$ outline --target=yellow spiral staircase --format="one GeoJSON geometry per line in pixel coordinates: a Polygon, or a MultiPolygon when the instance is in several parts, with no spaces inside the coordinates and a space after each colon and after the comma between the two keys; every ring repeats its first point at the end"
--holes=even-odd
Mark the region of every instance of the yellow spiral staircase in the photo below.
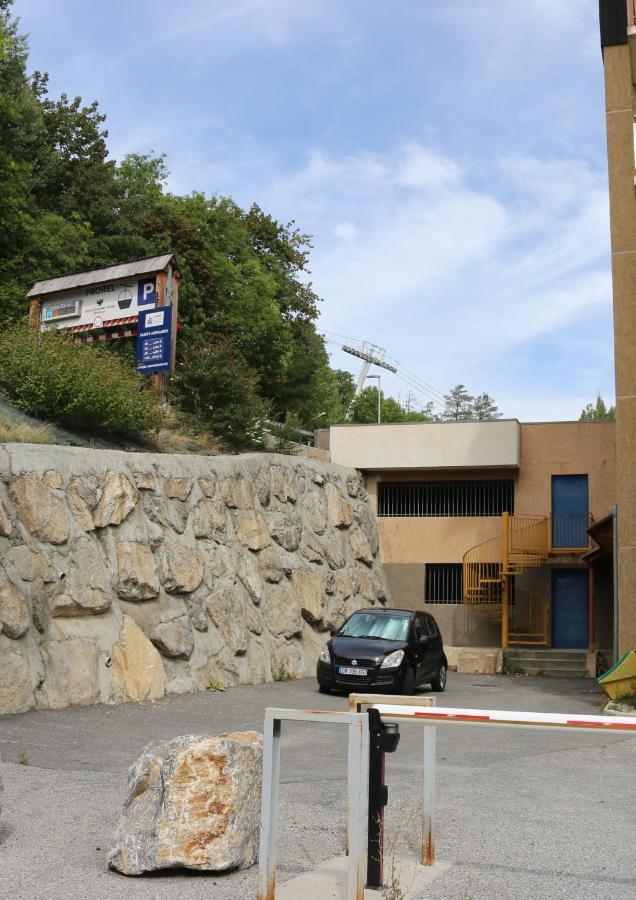
{"type": "Polygon", "coordinates": [[[551,539],[551,517],[519,516],[503,512],[501,534],[468,550],[463,556],[463,588],[465,609],[501,620],[502,646],[523,645],[547,646],[549,642],[549,602],[543,597],[515,585],[513,605],[511,601],[511,579],[529,569],[538,567],[546,561],[552,552],[551,539]]]}

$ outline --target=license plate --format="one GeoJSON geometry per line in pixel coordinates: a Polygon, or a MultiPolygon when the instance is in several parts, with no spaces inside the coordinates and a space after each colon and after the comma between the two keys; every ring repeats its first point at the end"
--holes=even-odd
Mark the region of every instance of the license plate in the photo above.
{"type": "Polygon", "coordinates": [[[363,676],[367,676],[368,672],[367,668],[351,667],[347,667],[339,666],[339,674],[344,675],[363,676]]]}

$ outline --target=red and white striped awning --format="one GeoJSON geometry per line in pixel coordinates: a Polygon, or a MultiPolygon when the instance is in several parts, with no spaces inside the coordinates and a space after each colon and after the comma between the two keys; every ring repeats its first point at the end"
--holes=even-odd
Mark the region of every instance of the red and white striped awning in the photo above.
{"type": "Polygon", "coordinates": [[[89,324],[74,326],[64,330],[74,334],[112,328],[132,324],[137,322],[138,318],[137,316],[130,316],[126,317],[103,321],[102,325],[96,327],[94,324],[89,324]]]}
{"type": "Polygon", "coordinates": [[[83,335],[75,335],[73,338],[74,343],[84,344],[95,343],[106,341],[110,341],[125,338],[136,337],[137,331],[134,327],[117,331],[112,330],[104,333],[83,335]]]}

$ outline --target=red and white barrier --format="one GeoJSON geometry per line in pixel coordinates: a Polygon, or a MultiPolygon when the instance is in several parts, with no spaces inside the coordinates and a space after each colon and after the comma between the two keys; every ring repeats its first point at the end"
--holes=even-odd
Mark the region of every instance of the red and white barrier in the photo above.
{"type": "Polygon", "coordinates": [[[636,734],[636,718],[624,716],[610,716],[562,714],[456,708],[407,706],[379,703],[374,705],[383,718],[398,719],[415,719],[424,720],[431,724],[469,724],[557,729],[611,732],[631,732],[636,734]]]}

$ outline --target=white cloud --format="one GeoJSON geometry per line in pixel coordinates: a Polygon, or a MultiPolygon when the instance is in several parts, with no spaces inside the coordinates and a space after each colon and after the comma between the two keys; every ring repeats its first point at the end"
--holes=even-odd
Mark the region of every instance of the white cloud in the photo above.
{"type": "MultiPolygon", "coordinates": [[[[312,260],[314,287],[324,299],[321,327],[386,346],[390,354],[443,391],[458,380],[506,399],[506,413],[531,418],[548,417],[540,411],[561,409],[560,416],[575,415],[591,389],[584,380],[569,392],[564,380],[558,400],[548,403],[547,364],[541,362],[542,342],[553,342],[559,337],[580,341],[582,358],[595,363],[588,377],[597,383],[599,368],[607,378],[612,345],[599,350],[596,335],[585,331],[590,316],[608,320],[610,301],[607,195],[604,177],[580,160],[543,160],[527,157],[505,158],[496,166],[500,176],[496,193],[473,188],[469,171],[447,156],[412,142],[385,154],[359,153],[339,159],[316,152],[290,178],[279,178],[263,193],[262,204],[283,219],[292,215],[315,236],[312,260]],[[510,389],[511,363],[519,368],[524,358],[535,382],[527,396],[522,383],[510,389]]],[[[408,391],[387,374],[387,390],[408,391]]],[[[347,366],[346,357],[335,356],[334,363],[347,366]]]]}
{"type": "Polygon", "coordinates": [[[352,223],[348,221],[338,223],[334,228],[333,231],[334,236],[342,239],[346,241],[350,241],[355,239],[359,233],[359,229],[352,223]]]}

